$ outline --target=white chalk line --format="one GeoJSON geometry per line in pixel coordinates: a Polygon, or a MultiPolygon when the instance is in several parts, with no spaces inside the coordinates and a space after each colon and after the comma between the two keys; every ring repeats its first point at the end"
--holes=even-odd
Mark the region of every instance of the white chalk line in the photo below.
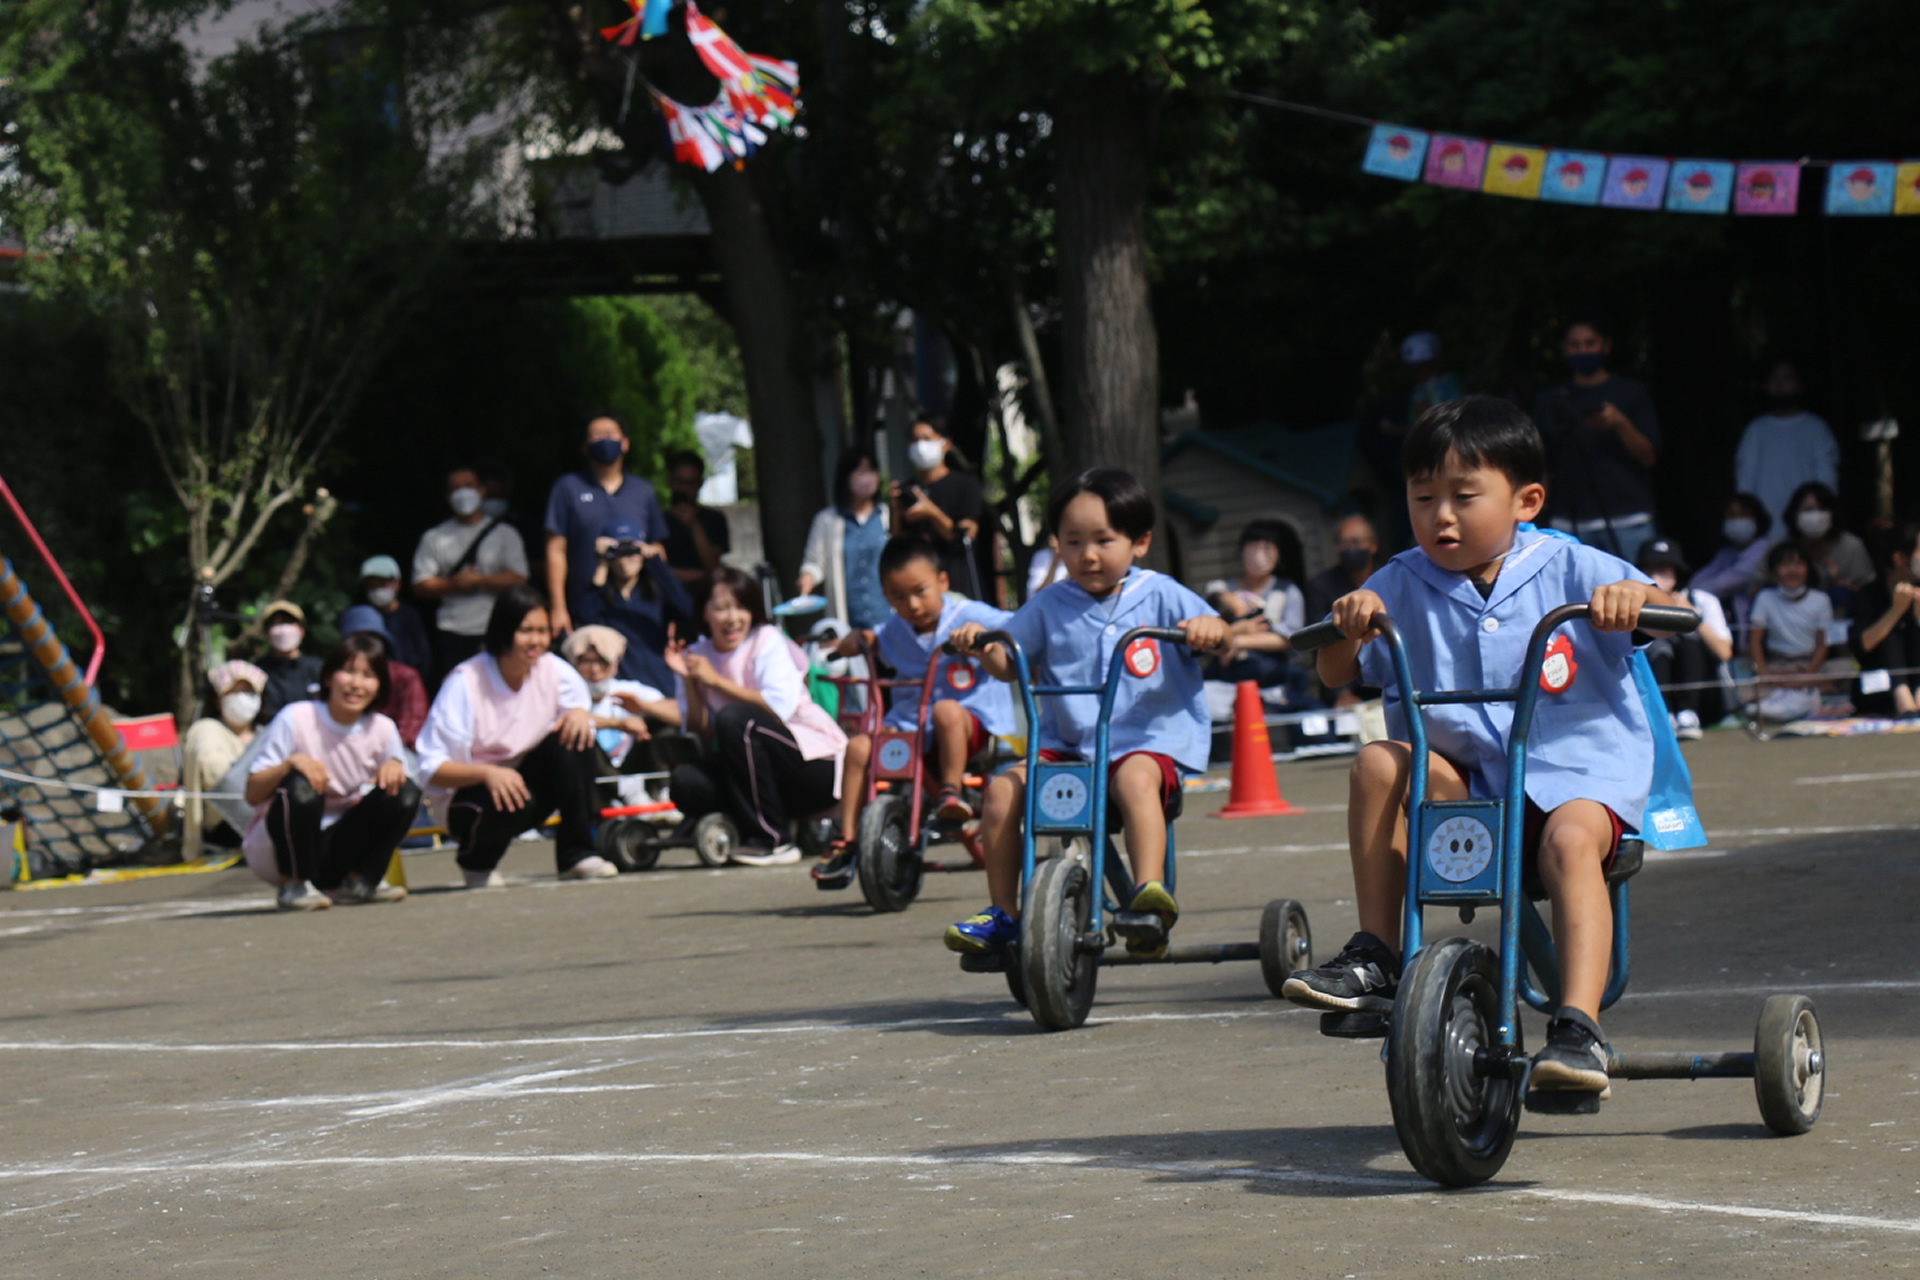
{"type": "MultiPolygon", "coordinates": [[[[430,1167],[622,1167],[697,1165],[839,1168],[1002,1168],[1160,1173],[1201,1180],[1275,1182],[1432,1194],[1438,1190],[1414,1176],[1344,1174],[1300,1169],[1145,1160],[1039,1150],[988,1154],[841,1154],[795,1151],[747,1152],[528,1153],[419,1153],[377,1156],[268,1157],[113,1164],[54,1163],[0,1167],[0,1182],[65,1177],[147,1178],[170,1175],[248,1174],[327,1169],[400,1169],[430,1167]]],[[[1671,1213],[1728,1216],[1783,1224],[1920,1234],[1920,1219],[1897,1219],[1789,1208],[1670,1199],[1647,1195],[1532,1187],[1483,1189],[1474,1198],[1505,1195],[1671,1213]]]]}
{"type": "Polygon", "coordinates": [[[1837,784],[1914,779],[1920,777],[1920,770],[1898,770],[1896,771],[1831,774],[1801,777],[1795,780],[1797,785],[1837,784]]]}

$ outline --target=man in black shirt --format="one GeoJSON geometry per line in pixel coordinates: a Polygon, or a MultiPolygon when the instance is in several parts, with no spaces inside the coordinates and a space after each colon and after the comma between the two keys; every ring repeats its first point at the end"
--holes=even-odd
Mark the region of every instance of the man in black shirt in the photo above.
{"type": "Polygon", "coordinates": [[[1576,318],[1569,326],[1562,346],[1573,380],[1541,393],[1533,415],[1546,445],[1549,459],[1549,507],[1553,526],[1631,562],[1642,544],[1655,535],[1652,473],[1662,442],[1658,420],[1647,386],[1635,379],[1610,373],[1606,366],[1613,344],[1607,327],[1592,318],[1576,318]]]}
{"type": "Polygon", "coordinates": [[[895,527],[931,542],[939,551],[954,590],[978,597],[984,589],[975,566],[967,563],[962,537],[977,538],[984,509],[983,489],[977,477],[950,469],[946,461],[951,442],[942,434],[943,421],[932,417],[921,417],[913,426],[908,458],[917,472],[913,485],[894,484],[895,527]]]}
{"type": "Polygon", "coordinates": [[[267,605],[265,611],[265,629],[270,651],[257,659],[256,664],[267,677],[257,724],[266,725],[286,704],[321,696],[320,677],[323,661],[318,655],[302,653],[301,647],[304,641],[304,612],[298,605],[286,600],[276,600],[267,605]]]}
{"type": "Polygon", "coordinates": [[[704,479],[705,463],[700,454],[690,451],[679,451],[667,458],[667,476],[672,504],[666,510],[668,533],[664,543],[667,562],[678,579],[693,588],[704,582],[720,562],[721,556],[730,550],[730,529],[724,513],[698,504],[698,495],[704,479]]]}

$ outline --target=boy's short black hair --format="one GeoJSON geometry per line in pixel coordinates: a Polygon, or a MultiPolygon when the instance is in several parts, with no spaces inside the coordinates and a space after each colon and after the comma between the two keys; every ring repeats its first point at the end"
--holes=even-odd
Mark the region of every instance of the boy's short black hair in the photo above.
{"type": "Polygon", "coordinates": [[[1504,474],[1516,488],[1546,481],[1546,455],[1543,441],[1532,419],[1513,402],[1494,396],[1472,395],[1435,405],[1423,412],[1405,438],[1401,459],[1404,476],[1411,480],[1437,473],[1450,454],[1457,454],[1468,466],[1486,466],[1504,474]]]}
{"type": "Polygon", "coordinates": [[[670,452],[664,460],[665,469],[668,473],[683,466],[693,466],[705,475],[706,463],[701,453],[684,449],[670,452]]]}
{"type": "Polygon", "coordinates": [[[1156,517],[1156,508],[1152,498],[1138,479],[1123,469],[1098,467],[1085,470],[1072,477],[1053,491],[1047,508],[1047,529],[1057,536],[1066,508],[1072,500],[1084,493],[1091,493],[1103,500],[1110,526],[1137,541],[1152,531],[1156,517]]]}
{"type": "Polygon", "coordinates": [[[1778,569],[1786,561],[1790,559],[1798,560],[1807,566],[1809,586],[1819,586],[1819,573],[1818,568],[1802,549],[1790,539],[1784,539],[1771,546],[1766,558],[1766,565],[1769,576],[1777,576],[1778,569]]]}
{"type": "Polygon", "coordinates": [[[878,572],[883,580],[889,575],[898,571],[917,560],[926,560],[937,572],[944,571],[944,565],[936,548],[925,538],[913,535],[900,535],[890,538],[885,545],[878,562],[878,572]]]}

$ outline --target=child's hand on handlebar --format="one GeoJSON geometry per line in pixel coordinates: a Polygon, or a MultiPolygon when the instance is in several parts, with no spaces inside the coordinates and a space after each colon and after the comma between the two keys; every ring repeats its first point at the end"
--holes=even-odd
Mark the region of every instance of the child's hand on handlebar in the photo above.
{"type": "Polygon", "coordinates": [[[1339,597],[1332,605],[1331,620],[1347,640],[1364,640],[1371,634],[1372,621],[1375,616],[1386,612],[1385,602],[1376,592],[1360,589],[1339,597]]]}
{"type": "Polygon", "coordinates": [[[832,650],[833,655],[839,657],[851,657],[860,654],[865,646],[873,642],[873,632],[856,629],[841,639],[832,650]]]}
{"type": "Polygon", "coordinates": [[[977,622],[968,622],[957,627],[950,633],[946,643],[955,653],[964,655],[972,652],[978,644],[978,640],[987,628],[977,622]]]}
{"type": "Polygon", "coordinates": [[[1229,624],[1218,615],[1201,615],[1176,624],[1185,632],[1186,641],[1190,648],[1202,651],[1212,651],[1220,649],[1227,643],[1230,633],[1229,624]]]}
{"type": "Polygon", "coordinates": [[[1663,605],[1673,603],[1666,593],[1649,584],[1631,580],[1624,580],[1597,587],[1590,602],[1589,622],[1595,629],[1616,632],[1633,630],[1638,624],[1641,609],[1648,604],[1663,605]]]}

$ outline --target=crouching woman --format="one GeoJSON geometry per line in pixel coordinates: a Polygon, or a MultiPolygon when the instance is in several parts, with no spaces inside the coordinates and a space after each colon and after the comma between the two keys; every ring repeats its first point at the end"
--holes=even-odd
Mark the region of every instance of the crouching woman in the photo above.
{"type": "Polygon", "coordinates": [[[324,699],[289,702],[270,722],[246,785],[245,798],[256,809],[241,844],[249,865],[262,879],[278,886],[277,905],[281,910],[313,910],[339,903],[395,902],[405,898],[406,890],[385,882],[391,856],[408,831],[420,804],[420,789],[409,778],[397,725],[380,711],[391,694],[385,645],[369,634],[345,637],[326,658],[319,680],[324,699]]]}

